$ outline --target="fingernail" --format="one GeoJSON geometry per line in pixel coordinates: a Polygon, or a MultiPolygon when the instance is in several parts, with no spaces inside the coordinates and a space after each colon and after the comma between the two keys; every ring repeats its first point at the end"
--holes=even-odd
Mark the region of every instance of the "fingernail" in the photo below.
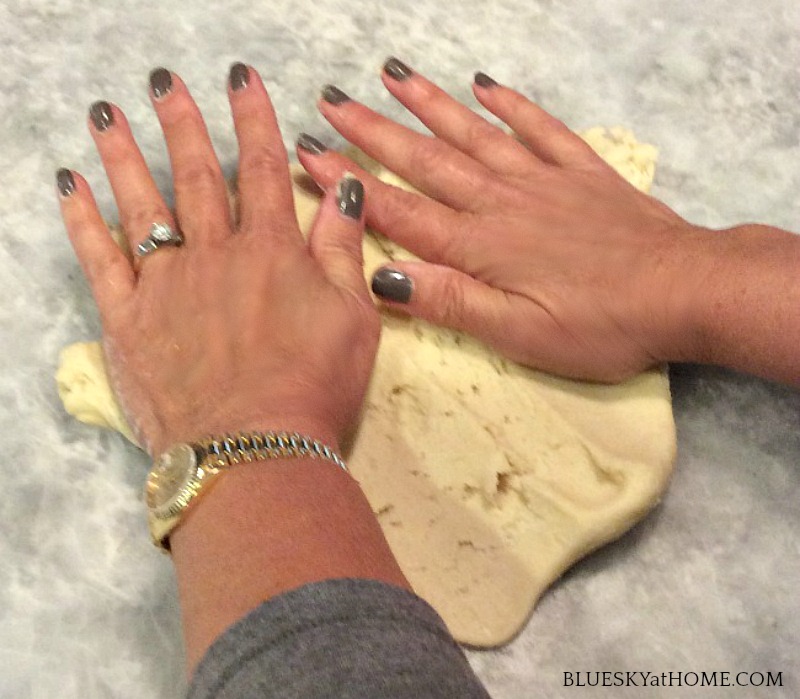
{"type": "Polygon", "coordinates": [[[73,194],[76,188],[74,178],[70,170],[63,168],[57,170],[56,177],[57,186],[60,194],[64,197],[68,197],[73,194]]]}
{"type": "Polygon", "coordinates": [[[150,85],[153,96],[158,100],[171,92],[173,82],[171,72],[164,68],[157,68],[150,73],[149,80],[150,85]]]}
{"type": "Polygon", "coordinates": [[[337,183],[337,203],[340,213],[345,216],[358,221],[361,217],[364,199],[364,189],[363,185],[359,180],[352,176],[346,176],[337,183]]]}
{"type": "Polygon", "coordinates": [[[317,155],[324,153],[328,149],[325,145],[312,136],[306,133],[301,133],[298,137],[296,143],[297,147],[312,154],[317,155]]]}
{"type": "Polygon", "coordinates": [[[249,82],[249,70],[247,66],[241,62],[237,62],[231,66],[229,76],[229,83],[232,90],[235,91],[241,90],[247,86],[249,82]]]}
{"type": "Polygon", "coordinates": [[[413,70],[408,66],[395,57],[389,57],[384,64],[383,69],[386,74],[397,81],[403,81],[413,75],[413,70]]]}
{"type": "Polygon", "coordinates": [[[474,83],[481,87],[486,88],[496,87],[499,83],[493,79],[489,76],[482,72],[476,72],[474,75],[474,83]]]}
{"type": "Polygon", "coordinates": [[[90,106],[90,117],[96,130],[102,132],[107,130],[113,123],[113,112],[109,103],[105,101],[97,101],[90,106]]]}
{"type": "Polygon", "coordinates": [[[323,87],[321,94],[322,99],[331,104],[336,106],[348,101],[351,99],[348,95],[338,88],[336,86],[328,84],[323,87]]]}
{"type": "Polygon", "coordinates": [[[413,286],[411,278],[400,271],[385,267],[376,271],[372,278],[371,287],[373,292],[378,296],[387,300],[403,303],[407,303],[410,299],[413,286]]]}

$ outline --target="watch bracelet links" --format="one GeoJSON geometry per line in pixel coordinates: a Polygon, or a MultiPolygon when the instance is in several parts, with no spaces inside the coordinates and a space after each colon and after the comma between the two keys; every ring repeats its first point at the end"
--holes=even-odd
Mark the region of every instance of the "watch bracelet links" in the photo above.
{"type": "Polygon", "coordinates": [[[194,446],[203,453],[197,453],[199,462],[208,458],[207,465],[217,469],[225,469],[234,465],[264,460],[291,457],[305,457],[329,460],[346,472],[348,472],[345,462],[336,453],[323,443],[311,437],[294,432],[240,432],[234,435],[229,434],[207,437],[196,442],[194,446]]]}

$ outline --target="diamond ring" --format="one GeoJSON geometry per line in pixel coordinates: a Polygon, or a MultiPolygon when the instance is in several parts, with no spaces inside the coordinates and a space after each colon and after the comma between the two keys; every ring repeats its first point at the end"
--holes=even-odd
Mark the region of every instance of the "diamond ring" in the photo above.
{"type": "Polygon", "coordinates": [[[169,224],[161,222],[156,222],[151,225],[149,236],[137,246],[137,255],[144,256],[163,246],[168,246],[179,247],[184,244],[184,239],[182,235],[179,231],[173,230],[169,224]]]}

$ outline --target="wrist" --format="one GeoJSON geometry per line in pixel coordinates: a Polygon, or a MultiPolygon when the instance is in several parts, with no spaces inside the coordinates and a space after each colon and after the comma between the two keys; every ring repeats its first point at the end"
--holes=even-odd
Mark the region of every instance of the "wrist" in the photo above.
{"type": "Polygon", "coordinates": [[[645,272],[646,286],[641,324],[643,343],[651,357],[658,363],[681,361],[698,361],[701,353],[705,309],[703,301],[708,293],[708,280],[712,276],[716,254],[714,247],[716,231],[689,224],[662,231],[660,244],[654,246],[652,263],[645,272]]]}
{"type": "Polygon", "coordinates": [[[796,316],[800,301],[800,289],[796,282],[797,270],[800,266],[800,236],[778,229],[756,224],[747,224],[720,230],[689,227],[675,235],[663,256],[661,275],[653,275],[655,293],[661,308],[659,320],[653,323],[654,355],[660,361],[684,361],[720,365],[777,380],[796,384],[800,380],[796,368],[796,351],[800,338],[796,316]]]}
{"type": "Polygon", "coordinates": [[[173,559],[177,573],[190,669],[194,666],[217,635],[266,599],[309,583],[333,578],[367,578],[408,588],[408,584],[391,553],[377,521],[357,482],[330,462],[318,459],[299,461],[282,459],[244,464],[230,470],[188,514],[170,537],[173,559]]]}

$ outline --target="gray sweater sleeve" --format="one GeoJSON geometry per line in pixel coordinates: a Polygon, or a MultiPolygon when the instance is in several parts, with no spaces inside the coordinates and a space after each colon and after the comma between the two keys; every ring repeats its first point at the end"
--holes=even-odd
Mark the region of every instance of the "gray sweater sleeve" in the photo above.
{"type": "Polygon", "coordinates": [[[425,699],[434,698],[485,699],[489,696],[474,674],[465,657],[434,610],[420,598],[400,588],[371,580],[337,579],[306,585],[267,601],[232,626],[215,641],[198,666],[189,689],[189,699],[298,699],[337,698],[425,699]]]}

